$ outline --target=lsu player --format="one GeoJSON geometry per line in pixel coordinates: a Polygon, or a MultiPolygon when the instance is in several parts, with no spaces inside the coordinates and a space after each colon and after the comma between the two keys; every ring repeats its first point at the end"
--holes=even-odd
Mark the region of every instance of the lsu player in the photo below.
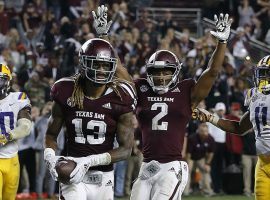
{"type": "Polygon", "coordinates": [[[254,81],[255,87],[249,90],[246,97],[245,101],[245,105],[249,108],[247,112],[243,115],[239,122],[225,119],[220,119],[218,116],[214,115],[203,109],[198,108],[194,110],[194,117],[202,121],[206,121],[210,122],[216,126],[227,132],[236,134],[243,135],[249,130],[253,128],[256,135],[256,149],[258,157],[255,173],[255,196],[256,200],[269,200],[270,198],[270,130],[270,54],[261,59],[258,63],[254,68],[254,81]]]}
{"type": "Polygon", "coordinates": [[[31,113],[30,115],[31,107],[30,102],[25,93],[21,92],[9,92],[10,82],[12,78],[10,69],[5,64],[0,64],[0,200],[14,200],[16,196],[19,180],[20,170],[17,152],[18,152],[18,145],[16,140],[24,137],[30,134],[31,126],[32,128],[31,113]]]}

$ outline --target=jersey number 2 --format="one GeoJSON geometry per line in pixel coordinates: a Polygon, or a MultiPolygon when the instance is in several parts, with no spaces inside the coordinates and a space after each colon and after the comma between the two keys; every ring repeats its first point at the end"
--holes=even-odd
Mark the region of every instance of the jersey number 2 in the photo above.
{"type": "Polygon", "coordinates": [[[75,141],[76,143],[80,143],[85,144],[86,141],[85,141],[87,138],[87,142],[90,144],[102,144],[105,140],[105,135],[107,126],[105,122],[104,121],[90,120],[87,124],[87,129],[92,130],[93,130],[93,134],[89,135],[88,134],[86,139],[85,140],[82,130],[82,119],[76,118],[72,120],[72,122],[75,126],[75,130],[76,134],[75,141]],[[95,131],[94,132],[95,127],[99,130],[95,131]]]}
{"type": "Polygon", "coordinates": [[[167,130],[168,128],[168,122],[159,122],[161,118],[162,118],[168,114],[168,105],[165,103],[155,103],[151,106],[151,110],[158,110],[159,108],[161,109],[160,113],[155,116],[152,120],[152,130],[167,130]]]}

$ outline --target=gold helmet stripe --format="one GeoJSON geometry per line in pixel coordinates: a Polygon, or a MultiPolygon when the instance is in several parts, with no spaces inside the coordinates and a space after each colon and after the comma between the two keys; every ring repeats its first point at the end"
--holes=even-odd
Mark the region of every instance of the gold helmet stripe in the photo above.
{"type": "Polygon", "coordinates": [[[3,64],[0,64],[0,75],[7,75],[9,78],[10,81],[12,79],[11,72],[8,66],[3,64]]]}
{"type": "Polygon", "coordinates": [[[259,61],[257,65],[257,67],[264,66],[270,66],[270,55],[266,56],[259,61]]]}

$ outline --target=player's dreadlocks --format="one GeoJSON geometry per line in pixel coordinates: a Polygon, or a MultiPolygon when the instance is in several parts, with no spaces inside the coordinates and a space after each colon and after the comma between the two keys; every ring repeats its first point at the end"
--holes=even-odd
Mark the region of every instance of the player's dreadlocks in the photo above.
{"type": "MultiPolygon", "coordinates": [[[[75,82],[74,85],[74,89],[71,98],[71,104],[75,106],[78,106],[79,109],[83,109],[84,94],[82,84],[83,86],[83,75],[82,77],[81,73],[78,73],[73,76],[75,82]]],[[[108,87],[111,87],[116,93],[120,98],[122,102],[122,98],[120,93],[117,88],[117,87],[120,83],[121,82],[117,79],[116,79],[109,83],[108,82],[108,87]]]]}

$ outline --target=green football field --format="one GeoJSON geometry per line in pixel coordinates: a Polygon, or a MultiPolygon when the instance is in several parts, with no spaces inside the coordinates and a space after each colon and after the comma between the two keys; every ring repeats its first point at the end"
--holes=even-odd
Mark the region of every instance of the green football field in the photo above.
{"type": "MultiPolygon", "coordinates": [[[[187,197],[183,196],[182,199],[183,200],[253,200],[255,199],[254,196],[250,197],[248,197],[241,195],[226,195],[222,196],[207,197],[201,196],[191,196],[187,197]]],[[[117,198],[114,200],[127,200],[130,198],[117,198]]]]}
{"type": "Polygon", "coordinates": [[[200,196],[196,196],[186,197],[182,197],[182,200],[208,200],[208,199],[211,200],[251,200],[255,199],[254,196],[250,197],[248,197],[241,195],[226,195],[222,196],[208,197],[200,196]]]}

